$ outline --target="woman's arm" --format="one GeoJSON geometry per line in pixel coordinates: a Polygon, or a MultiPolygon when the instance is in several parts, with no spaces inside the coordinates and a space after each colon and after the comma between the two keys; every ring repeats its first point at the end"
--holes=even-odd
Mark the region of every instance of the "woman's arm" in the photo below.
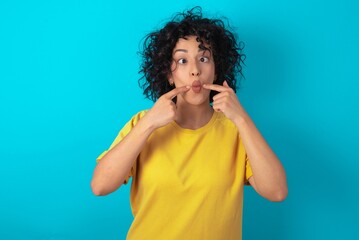
{"type": "Polygon", "coordinates": [[[203,87],[209,89],[221,92],[213,97],[213,108],[217,111],[221,111],[230,119],[234,122],[238,129],[249,159],[253,174],[249,181],[256,191],[262,196],[272,201],[283,201],[286,197],[288,192],[286,178],[284,168],[275,154],[262,136],[249,116],[239,102],[235,92],[228,86],[227,82],[224,82],[223,86],[217,85],[206,85],[203,87]]]}
{"type": "Polygon", "coordinates": [[[91,187],[94,194],[98,196],[106,195],[116,190],[121,186],[131,169],[136,159],[146,143],[147,138],[149,137],[154,130],[167,124],[174,120],[176,112],[176,107],[172,100],[175,96],[190,89],[185,86],[183,87],[174,89],[160,97],[154,105],[124,138],[103,157],[96,166],[91,183],[91,187]]]}
{"type": "Polygon", "coordinates": [[[253,176],[248,180],[255,190],[262,196],[271,201],[282,201],[286,198],[288,190],[284,168],[275,154],[262,136],[249,116],[243,110],[242,114],[237,117],[235,121],[234,121],[238,129],[245,148],[249,159],[253,174],[253,176]]]}
{"type": "Polygon", "coordinates": [[[144,118],[144,116],[127,135],[100,160],[96,166],[91,183],[91,187],[94,194],[98,196],[106,195],[116,190],[121,186],[131,169],[140,152],[144,146],[147,139],[153,131],[153,129],[144,118]]]}

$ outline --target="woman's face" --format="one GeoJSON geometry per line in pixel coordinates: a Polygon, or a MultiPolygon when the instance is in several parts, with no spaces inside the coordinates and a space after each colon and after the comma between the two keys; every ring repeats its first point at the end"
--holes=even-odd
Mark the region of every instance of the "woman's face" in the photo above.
{"type": "MultiPolygon", "coordinates": [[[[179,39],[173,50],[173,60],[171,68],[172,72],[171,76],[169,76],[169,83],[174,83],[175,87],[179,87],[187,85],[191,87],[189,91],[182,94],[177,97],[177,102],[184,101],[193,105],[208,104],[210,91],[202,87],[203,83],[212,84],[215,79],[215,65],[211,50],[203,50],[199,48],[200,42],[197,42],[196,36],[190,36],[188,37],[179,39]]],[[[206,44],[205,47],[210,48],[206,44]]]]}

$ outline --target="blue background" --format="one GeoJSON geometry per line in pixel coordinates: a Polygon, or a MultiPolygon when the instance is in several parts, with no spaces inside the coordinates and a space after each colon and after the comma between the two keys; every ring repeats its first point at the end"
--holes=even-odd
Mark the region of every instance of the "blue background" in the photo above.
{"type": "Polygon", "coordinates": [[[132,219],[129,203],[129,184],[107,197],[95,197],[91,192],[90,183],[97,156],[108,147],[124,123],[135,113],[152,105],[149,100],[145,100],[137,83],[139,62],[138,49],[144,35],[159,27],[175,13],[199,4],[211,16],[226,16],[246,45],[245,50],[247,57],[244,72],[246,77],[238,94],[240,100],[285,166],[288,178],[289,196],[284,203],[272,203],[260,197],[250,188],[245,188],[243,232],[244,239],[359,239],[358,226],[359,167],[358,140],[358,98],[356,93],[359,87],[359,28],[358,5],[354,0],[330,1],[307,0],[297,1],[231,1],[227,0],[185,1],[136,1],[131,2],[109,1],[2,1],[0,5],[0,152],[1,159],[0,178],[0,239],[8,240],[17,239],[124,239],[132,219]]]}

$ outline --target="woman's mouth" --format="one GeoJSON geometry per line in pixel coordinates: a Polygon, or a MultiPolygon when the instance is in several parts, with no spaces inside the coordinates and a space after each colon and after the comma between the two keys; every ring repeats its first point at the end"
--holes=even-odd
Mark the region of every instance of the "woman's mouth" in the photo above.
{"type": "Polygon", "coordinates": [[[201,91],[202,87],[202,85],[200,81],[197,80],[193,82],[192,85],[192,89],[195,93],[199,93],[201,91]]]}

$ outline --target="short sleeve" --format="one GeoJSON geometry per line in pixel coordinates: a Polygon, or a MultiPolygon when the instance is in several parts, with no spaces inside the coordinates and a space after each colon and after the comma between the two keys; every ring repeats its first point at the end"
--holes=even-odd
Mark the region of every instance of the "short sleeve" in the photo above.
{"type": "MultiPolygon", "coordinates": [[[[133,116],[130,121],[128,121],[125,125],[120,131],[117,136],[112,143],[109,148],[103,152],[97,157],[96,162],[97,163],[114,147],[130,132],[140,119],[144,116],[147,111],[148,110],[143,110],[145,111],[142,111],[133,116]]],[[[131,169],[124,181],[124,185],[128,183],[130,177],[135,175],[136,169],[136,164],[134,164],[131,169]]]]}
{"type": "Polygon", "coordinates": [[[253,175],[249,160],[247,155],[246,153],[245,168],[245,185],[250,185],[249,181],[248,181],[251,176],[253,175]]]}

